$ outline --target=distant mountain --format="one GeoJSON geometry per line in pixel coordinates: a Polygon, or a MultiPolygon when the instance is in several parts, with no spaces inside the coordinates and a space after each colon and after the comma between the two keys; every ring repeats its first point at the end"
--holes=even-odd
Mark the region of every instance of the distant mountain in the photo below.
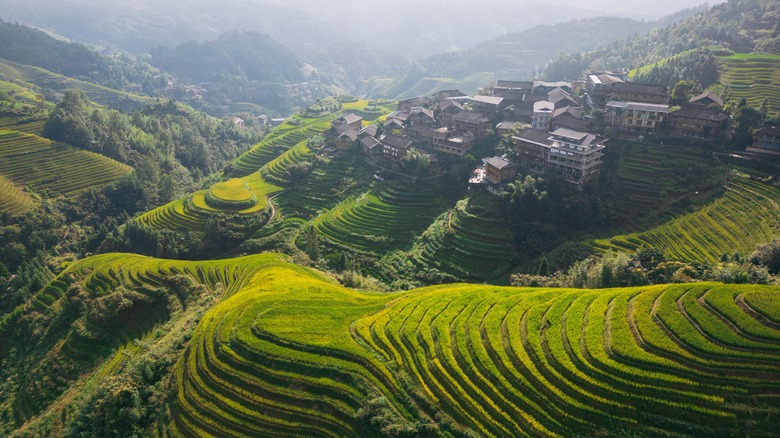
{"type": "Polygon", "coordinates": [[[460,87],[463,92],[474,92],[478,87],[486,85],[486,82],[476,83],[471,79],[528,79],[538,75],[549,61],[563,52],[567,53],[597,50],[611,43],[642,34],[685,18],[703,9],[696,8],[682,11],[655,21],[645,21],[616,17],[595,17],[548,25],[542,25],[520,32],[506,34],[467,50],[436,54],[416,64],[407,71],[405,75],[389,85],[384,83],[373,90],[375,94],[390,97],[407,97],[419,92],[432,92],[441,87],[460,87]],[[448,78],[435,85],[429,88],[432,78],[448,78]]]}
{"type": "Polygon", "coordinates": [[[156,72],[151,72],[147,66],[127,57],[112,57],[101,55],[91,48],[79,43],[66,41],[54,37],[46,32],[16,23],[7,22],[0,19],[0,59],[45,69],[56,74],[97,84],[120,90],[132,90],[139,91],[144,88],[149,93],[152,87],[149,83],[156,72]]]}
{"type": "Polygon", "coordinates": [[[545,74],[548,78],[554,80],[579,74],[586,69],[596,70],[626,68],[630,69],[645,66],[685,51],[708,46],[720,46],[733,51],[745,53],[753,52],[780,53],[780,31],[777,26],[780,19],[780,0],[732,0],[726,3],[714,6],[678,22],[626,41],[617,42],[597,51],[571,55],[562,55],[547,67],[545,74]]]}
{"type": "Polygon", "coordinates": [[[220,36],[214,40],[202,43],[192,41],[184,43],[172,49],[160,47],[151,50],[151,62],[158,67],[172,73],[179,78],[198,82],[215,81],[228,82],[237,80],[275,82],[292,82],[304,80],[303,70],[304,64],[294,53],[267,35],[259,32],[244,32],[234,31],[220,36]]]}

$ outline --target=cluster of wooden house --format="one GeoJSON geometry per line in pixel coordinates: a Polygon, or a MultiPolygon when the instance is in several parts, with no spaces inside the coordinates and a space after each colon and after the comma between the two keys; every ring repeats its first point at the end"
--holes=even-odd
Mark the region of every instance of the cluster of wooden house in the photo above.
{"type": "MultiPolygon", "coordinates": [[[[398,110],[388,115],[382,123],[363,126],[362,118],[354,114],[347,114],[333,122],[329,135],[338,150],[344,151],[360,149],[373,163],[391,166],[400,161],[412,147],[430,155],[432,163],[439,163],[444,155],[463,157],[481,140],[491,138],[495,135],[510,132],[515,146],[513,155],[483,159],[484,164],[475,170],[471,183],[496,187],[514,179],[518,168],[522,167],[533,174],[557,173],[580,190],[601,171],[606,140],[603,134],[606,129],[625,137],[639,137],[657,134],[686,137],[713,138],[727,126],[730,117],[723,111],[723,100],[711,92],[692,97],[686,105],[671,107],[668,87],[630,82],[616,73],[588,74],[585,80],[580,82],[582,102],[589,111],[582,111],[571,82],[515,81],[501,80],[481,94],[470,97],[456,90],[441,91],[431,96],[416,97],[399,102],[398,110]]],[[[767,128],[757,145],[766,149],[776,148],[775,153],[780,155],[777,129],[767,128]]],[[[440,167],[432,166],[432,172],[440,171],[440,167]]]]}

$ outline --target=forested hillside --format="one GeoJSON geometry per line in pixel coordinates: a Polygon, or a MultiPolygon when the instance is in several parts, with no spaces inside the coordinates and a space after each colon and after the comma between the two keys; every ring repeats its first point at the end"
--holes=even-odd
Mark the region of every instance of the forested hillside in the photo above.
{"type": "Polygon", "coordinates": [[[545,76],[551,80],[576,77],[584,70],[605,70],[627,68],[637,68],[651,64],[686,51],[716,45],[724,47],[734,52],[751,52],[780,53],[780,35],[776,26],[780,10],[780,3],[773,0],[733,0],[713,6],[685,20],[628,40],[613,43],[603,49],[582,53],[570,53],[562,55],[547,66],[545,76]]]}

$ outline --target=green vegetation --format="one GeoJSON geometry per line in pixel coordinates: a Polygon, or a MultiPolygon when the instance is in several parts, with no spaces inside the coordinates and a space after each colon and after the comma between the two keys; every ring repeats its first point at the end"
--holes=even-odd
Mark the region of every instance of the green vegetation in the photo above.
{"type": "Polygon", "coordinates": [[[766,98],[770,117],[780,111],[780,55],[764,54],[735,54],[730,56],[722,56],[718,58],[721,65],[721,83],[725,93],[731,99],[735,100],[746,99],[749,105],[755,108],[760,108],[766,98]]]}
{"type": "MultiPolygon", "coordinates": [[[[5,354],[0,405],[7,434],[26,422],[23,431],[34,434],[47,430],[69,431],[106,424],[85,421],[104,408],[86,400],[126,403],[105,393],[126,366],[133,371],[139,358],[148,361],[150,382],[164,382],[172,369],[172,379],[148,389],[153,396],[139,414],[123,418],[117,410],[104,420],[126,419],[125,430],[157,434],[268,436],[281,433],[322,435],[473,434],[524,434],[546,436],[652,434],[772,436],[780,425],[777,400],[767,396],[780,388],[779,293],[778,287],[708,283],[594,290],[514,288],[458,284],[420,289],[400,294],[373,294],[344,289],[320,273],[283,262],[273,254],[223,261],[195,262],[167,261],[123,254],[109,254],[74,263],[21,308],[2,320],[0,350],[5,354]],[[7,352],[23,340],[47,366],[7,352]],[[192,334],[175,340],[158,328],[177,326],[192,334]],[[47,312],[57,318],[29,319],[30,312],[47,312]],[[61,396],[74,400],[73,408],[53,401],[61,396]],[[219,301],[206,314],[198,303],[219,301]],[[21,380],[7,379],[10,373],[27,376],[21,380]],[[154,345],[156,356],[144,353],[154,345]]],[[[129,401],[143,386],[129,385],[125,391],[129,401]]]]}
{"type": "Polygon", "coordinates": [[[8,212],[14,214],[22,213],[32,207],[33,201],[29,194],[15,185],[14,183],[0,174],[0,212],[8,212]]]}
{"type": "Polygon", "coordinates": [[[37,67],[22,64],[6,60],[0,60],[0,79],[11,82],[20,81],[43,89],[61,93],[69,89],[78,89],[88,95],[90,99],[98,104],[113,108],[125,110],[136,110],[153,101],[153,99],[113,89],[68,77],[37,67]]]}
{"type": "Polygon", "coordinates": [[[608,205],[606,214],[610,215],[610,225],[617,229],[628,227],[635,229],[648,228],[683,212],[692,207],[699,206],[721,193],[726,173],[726,166],[714,157],[711,148],[692,140],[665,139],[663,144],[651,142],[638,143],[614,139],[610,144],[611,151],[617,159],[607,164],[617,167],[604,195],[608,205]]]}
{"type": "Polygon", "coordinates": [[[780,190],[776,187],[736,175],[729,184],[725,195],[696,212],[676,218],[660,226],[647,231],[595,241],[593,246],[602,250],[611,249],[620,251],[635,250],[641,247],[653,248],[663,253],[667,259],[689,262],[717,261],[723,254],[729,255],[736,253],[747,255],[760,244],[766,243],[780,236],[780,190]]]}
{"type": "Polygon", "coordinates": [[[315,236],[324,240],[329,245],[354,251],[367,253],[379,256],[390,250],[401,249],[410,245],[416,235],[426,229],[433,219],[441,213],[446,207],[438,186],[429,182],[405,183],[393,181],[379,185],[372,190],[357,197],[349,198],[315,219],[310,226],[315,236]]]}
{"type": "Polygon", "coordinates": [[[456,278],[479,281],[484,280],[506,282],[505,276],[512,268],[516,251],[513,245],[513,237],[502,212],[500,200],[478,195],[459,201],[454,208],[438,218],[419,238],[409,255],[414,261],[414,269],[418,278],[424,276],[427,269],[433,268],[456,278]]]}
{"type": "MultiPolygon", "coordinates": [[[[550,80],[579,77],[584,70],[600,71],[627,68],[636,69],[656,63],[687,51],[720,45],[719,51],[724,49],[739,53],[780,53],[780,38],[775,31],[776,16],[780,8],[776,1],[732,0],[711,7],[685,19],[670,22],[668,27],[656,29],[646,34],[615,42],[601,49],[584,53],[562,54],[545,68],[545,74],[550,80]]],[[[689,65],[692,72],[699,68],[694,65],[689,65]]],[[[681,79],[700,79],[690,77],[681,79]]]]}
{"type": "Polygon", "coordinates": [[[0,174],[13,181],[24,184],[36,191],[49,191],[65,195],[74,195],[84,191],[106,186],[115,182],[132,171],[130,167],[100,155],[49,141],[34,135],[11,131],[0,130],[0,174]]]}

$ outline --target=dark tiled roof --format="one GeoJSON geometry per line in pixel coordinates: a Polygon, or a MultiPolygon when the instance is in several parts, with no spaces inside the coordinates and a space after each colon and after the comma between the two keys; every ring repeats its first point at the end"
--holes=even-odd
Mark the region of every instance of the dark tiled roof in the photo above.
{"type": "Polygon", "coordinates": [[[375,124],[371,123],[362,129],[359,133],[361,135],[376,136],[378,130],[378,126],[375,124]]]}
{"type": "Polygon", "coordinates": [[[349,113],[351,114],[346,114],[342,117],[339,119],[344,120],[345,123],[350,124],[363,120],[363,117],[353,114],[349,113]]]}
{"type": "Polygon", "coordinates": [[[618,93],[633,93],[649,95],[665,96],[667,91],[666,86],[660,85],[645,84],[629,82],[621,82],[612,84],[612,90],[618,93]]]}
{"type": "Polygon", "coordinates": [[[489,119],[481,113],[470,111],[460,111],[456,116],[455,114],[454,120],[467,122],[474,123],[482,123],[489,122],[489,119]]]}
{"type": "Polygon", "coordinates": [[[443,90],[435,93],[434,96],[441,99],[446,99],[456,97],[462,97],[467,95],[463,93],[459,90],[443,90]]]}
{"type": "Polygon", "coordinates": [[[566,107],[559,108],[554,111],[553,116],[554,119],[568,114],[570,116],[576,118],[582,118],[582,113],[580,107],[570,106],[564,106],[566,107]]]}
{"type": "Polygon", "coordinates": [[[518,81],[498,80],[494,88],[515,89],[530,90],[534,87],[534,83],[530,81],[518,81]]]}
{"type": "Polygon", "coordinates": [[[691,105],[686,105],[677,110],[670,113],[670,117],[679,117],[690,118],[709,121],[722,122],[728,119],[728,116],[720,110],[714,109],[691,105]]]}
{"type": "Polygon", "coordinates": [[[550,133],[551,137],[557,137],[575,141],[577,144],[585,146],[602,143],[607,140],[594,134],[585,132],[578,131],[566,128],[559,128],[550,133]]]}
{"type": "Polygon", "coordinates": [[[377,139],[372,136],[365,136],[360,140],[362,145],[368,149],[372,149],[377,146],[381,144],[380,143],[377,139]]]}
{"type": "Polygon", "coordinates": [[[473,101],[486,104],[493,105],[500,105],[504,100],[504,98],[495,96],[476,95],[472,99],[473,101]]]}
{"type": "Polygon", "coordinates": [[[413,144],[410,140],[390,134],[382,136],[381,142],[386,145],[402,149],[407,149],[413,144]]]}
{"type": "Polygon", "coordinates": [[[349,130],[343,133],[338,137],[340,138],[346,138],[353,142],[357,140],[358,136],[357,131],[353,130],[349,130]]]}
{"type": "Polygon", "coordinates": [[[545,130],[541,130],[526,128],[521,131],[514,137],[519,139],[524,140],[535,143],[547,144],[548,145],[552,143],[549,140],[550,134],[545,130]]]}
{"type": "Polygon", "coordinates": [[[485,164],[490,166],[499,170],[503,169],[507,167],[514,167],[514,164],[505,158],[500,156],[496,156],[482,160],[485,164]]]}
{"type": "Polygon", "coordinates": [[[761,128],[755,133],[758,135],[776,136],[780,136],[780,127],[776,126],[765,126],[761,128]]]}
{"type": "Polygon", "coordinates": [[[699,95],[695,96],[690,99],[690,103],[696,103],[708,99],[717,105],[722,106],[723,102],[721,98],[717,94],[710,92],[706,92],[699,95]]]}
{"type": "Polygon", "coordinates": [[[558,117],[553,120],[552,125],[557,128],[567,128],[572,130],[579,131],[590,132],[594,130],[594,126],[589,122],[585,120],[579,118],[575,118],[567,115],[563,115],[565,116],[558,117]]]}

